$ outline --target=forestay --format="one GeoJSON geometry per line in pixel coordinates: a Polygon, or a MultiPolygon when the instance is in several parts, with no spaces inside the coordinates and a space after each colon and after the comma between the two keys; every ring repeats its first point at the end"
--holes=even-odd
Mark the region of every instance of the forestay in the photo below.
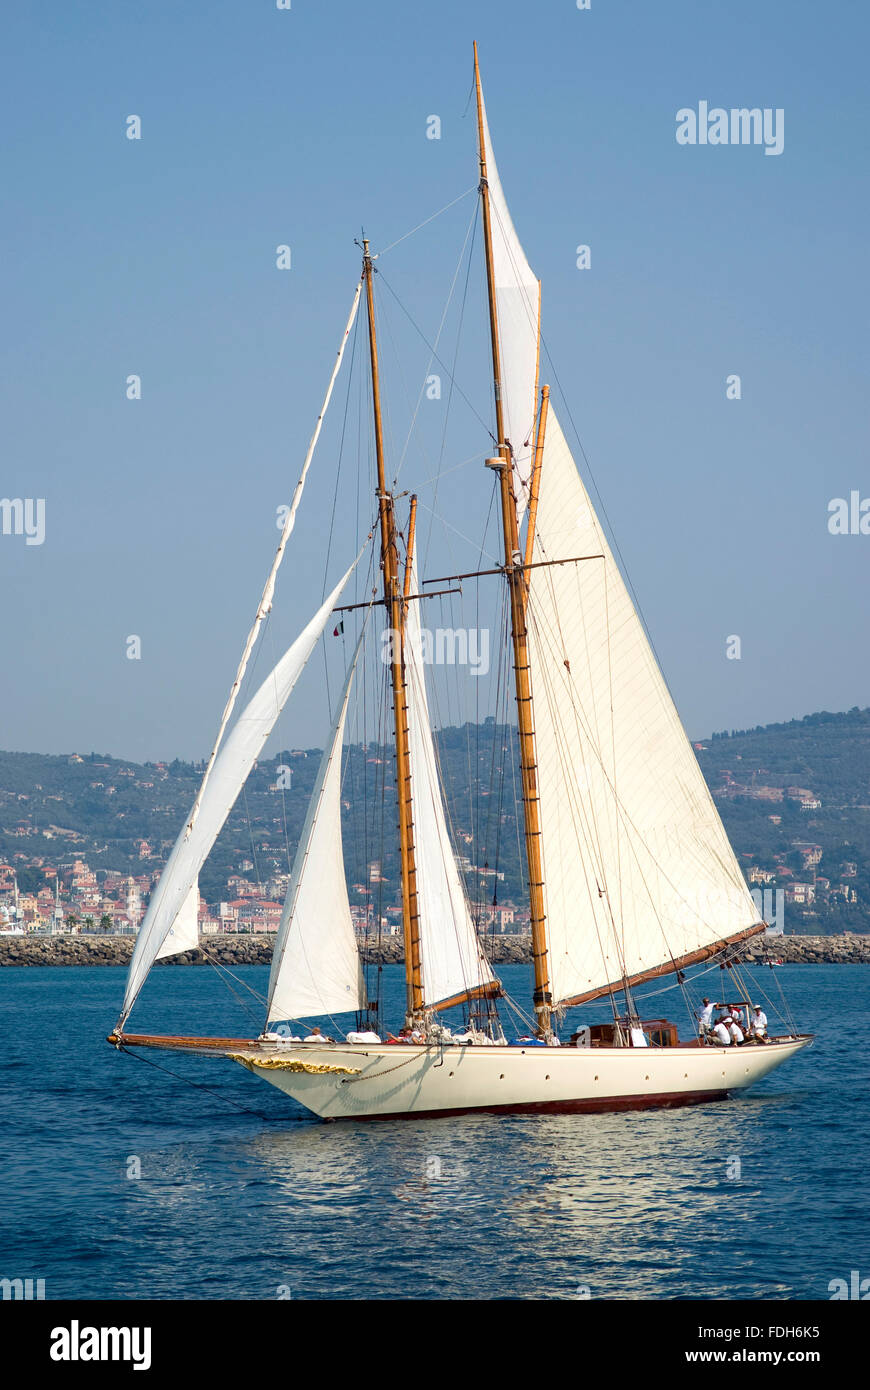
{"type": "Polygon", "coordinates": [[[548,955],[553,1001],[577,1000],[696,954],[698,959],[715,943],[747,933],[760,919],[643,629],[552,408],[546,429],[533,560],[537,562],[600,554],[603,558],[531,570],[528,610],[529,643],[538,767],[548,955]]]}
{"type": "Polygon", "coordinates": [[[296,854],[273,955],[268,994],[267,1021],[313,1017],[364,1009],[366,1001],[363,976],[350,912],[342,850],[341,811],[342,744],[351,685],[359,649],[359,644],[350,668],[331,736],[323,753],[296,854]]]}
{"type": "Polygon", "coordinates": [[[234,803],[310,655],[341,592],[356,565],[355,561],[237,718],[213,766],[192,829],[181,832],[155,890],[137,938],[129,971],[120,1027],[125,1022],[150,969],[234,803]]]}
{"type": "MultiPolygon", "coordinates": [[[[495,983],[495,978],[480,949],[456,861],[446,821],[426,693],[419,600],[408,603],[405,630],[405,672],[407,691],[410,774],[414,814],[414,845],[424,1001],[428,1007],[495,983]]],[[[411,593],[418,593],[416,567],[412,562],[411,593]]]]}

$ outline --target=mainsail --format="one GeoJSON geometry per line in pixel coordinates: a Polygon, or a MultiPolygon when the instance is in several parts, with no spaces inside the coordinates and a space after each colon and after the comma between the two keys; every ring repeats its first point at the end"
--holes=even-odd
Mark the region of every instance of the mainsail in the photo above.
{"type": "Polygon", "coordinates": [[[366,1000],[362,971],[350,912],[342,850],[341,817],[341,751],[349,696],[359,650],[359,644],[349,671],[332,734],[323,753],[293,865],[291,879],[274,948],[268,992],[267,1021],[313,1017],[364,1009],[366,1000]]]}
{"type": "MultiPolygon", "coordinates": [[[[532,518],[534,568],[528,572],[527,626],[532,694],[549,991],[555,1003],[577,1002],[706,956],[719,945],[759,931],[758,914],[640,622],[551,407],[544,439],[537,517],[532,518]],[[548,563],[582,556],[599,556],[560,566],[548,563]]],[[[514,458],[514,489],[520,522],[528,506],[540,334],[537,284],[512,223],[498,175],[480,95],[481,131],[491,213],[492,268],[501,366],[500,403],[514,458]]]]}
{"type": "Polygon", "coordinates": [[[120,1023],[122,1027],[167,935],[192,888],[200,870],[311,653],[340,594],[355,567],[354,562],[308,624],[268,676],[236,720],[212,768],[192,830],[182,829],[150,902],[137,938],[130,966],[120,1023]]]}
{"type": "Polygon", "coordinates": [[[562,565],[546,565],[529,571],[528,629],[535,721],[550,978],[554,1001],[575,1002],[705,956],[717,944],[750,934],[760,918],[641,624],[552,408],[545,436],[534,547],[535,562],[602,556],[562,565]]]}
{"type": "MultiPolygon", "coordinates": [[[[414,815],[414,841],[424,1000],[428,1007],[498,989],[490,967],[480,949],[456,861],[446,821],[426,693],[419,600],[408,603],[404,645],[408,708],[409,755],[414,815]]],[[[412,561],[410,591],[417,594],[416,564],[412,561]]]]}

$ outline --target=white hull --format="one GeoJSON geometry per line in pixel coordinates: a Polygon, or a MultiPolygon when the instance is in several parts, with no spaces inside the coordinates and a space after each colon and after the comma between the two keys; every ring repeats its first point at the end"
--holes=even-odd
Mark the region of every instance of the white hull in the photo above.
{"type": "Polygon", "coordinates": [[[486,1046],[419,1047],[362,1045],[264,1047],[227,1054],[322,1118],[358,1119],[451,1114],[473,1111],[580,1112],[679,1106],[715,1100],[753,1084],[811,1041],[809,1035],[798,1035],[757,1046],[648,1048],[561,1048],[486,1046]]]}

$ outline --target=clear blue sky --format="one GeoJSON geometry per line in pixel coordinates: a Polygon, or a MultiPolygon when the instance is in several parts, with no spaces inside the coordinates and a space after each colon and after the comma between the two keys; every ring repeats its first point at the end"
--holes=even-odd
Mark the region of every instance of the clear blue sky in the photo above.
{"type": "MultiPolygon", "coordinates": [[[[478,39],[493,140],[515,223],[543,287],[544,333],[668,679],[690,734],[870,703],[867,615],[870,536],[830,536],[828,500],[870,490],[867,448],[867,7],[847,0],[737,0],[715,7],[692,0],[595,0],[587,13],[570,1],[297,1],[283,12],[270,0],[46,3],[6,9],[2,60],[4,281],[2,497],[46,498],[45,543],[0,535],[2,665],[0,747],[44,752],[97,750],[135,758],[205,755],[277,540],[274,509],[291,494],[357,278],[359,226],[383,247],[476,183],[470,41],[478,39]],[[785,109],[785,148],[777,158],[756,147],[678,147],[675,112],[699,103],[785,109]],[[741,374],[743,400],[725,401],[727,374],[741,374]],[[125,400],[128,374],[142,375],[143,400],[125,400]],[[291,244],[292,271],[275,269],[277,244],[291,244]],[[577,244],[592,246],[592,270],[575,269],[577,244]],[[741,636],[742,660],[725,660],[726,637],[741,636]],[[142,117],[142,140],[125,138],[127,115],[142,117]],[[142,637],[142,660],[126,659],[127,635],[142,637]],[[426,140],[428,115],[441,116],[442,139],[426,140]]],[[[290,637],[319,602],[346,386],[340,386],[286,566],[271,644],[290,637]]],[[[473,207],[471,196],[382,259],[383,274],[427,334],[434,336],[473,207]]],[[[476,414],[454,398],[437,509],[471,540],[480,538],[488,495],[479,462],[487,441],[476,414]]],[[[392,443],[401,446],[428,356],[381,288],[392,443]]],[[[489,421],[479,240],[469,285],[459,383],[489,421]]],[[[421,406],[421,444],[410,451],[401,478],[429,503],[446,402],[421,406]]],[[[319,683],[308,679],[293,707],[291,742],[318,745],[326,733],[319,683]]],[[[475,560],[473,549],[436,522],[426,568],[475,560]]],[[[342,495],[354,524],[337,530],[328,572],[333,576],[358,524],[355,479],[343,472],[342,495]]]]}

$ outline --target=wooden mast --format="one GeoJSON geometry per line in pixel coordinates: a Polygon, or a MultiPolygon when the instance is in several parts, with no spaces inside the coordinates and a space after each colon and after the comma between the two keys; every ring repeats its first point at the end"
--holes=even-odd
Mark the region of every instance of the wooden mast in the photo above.
{"type": "Polygon", "coordinates": [[[485,247],[498,457],[486,462],[498,471],[500,482],[505,575],[509,586],[525,831],[525,845],[528,871],[534,978],[534,1004],[539,1034],[547,1039],[551,1033],[551,995],[546,940],[537,767],[526,619],[526,589],[519,543],[516,501],[513,490],[511,451],[505,437],[502,399],[497,307],[494,273],[482,97],[477,48],[474,43],[474,67],[477,104],[482,214],[485,247]]]}
{"type": "Polygon", "coordinates": [[[373,292],[373,265],[368,241],[364,240],[363,278],[366,290],[375,436],[384,598],[390,629],[390,659],[394,714],[401,874],[402,912],[408,1015],[411,1019],[423,1012],[423,997],[409,753],[407,699],[404,672],[403,638],[404,628],[403,597],[400,579],[393,496],[386,487],[376,331],[373,292]]]}

